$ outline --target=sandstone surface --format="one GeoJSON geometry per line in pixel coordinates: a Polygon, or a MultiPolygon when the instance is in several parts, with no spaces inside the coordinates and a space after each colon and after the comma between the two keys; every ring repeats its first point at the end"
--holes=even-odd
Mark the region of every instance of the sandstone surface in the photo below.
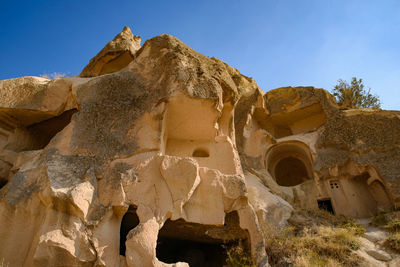
{"type": "Polygon", "coordinates": [[[80,77],[92,77],[106,74],[118,71],[129,64],[133,59],[136,51],[140,49],[141,37],[133,35],[129,27],[126,26],[120,34],[119,34],[102,49],[96,56],[91,59],[89,63],[80,74],[80,77]]]}
{"type": "Polygon", "coordinates": [[[372,216],[382,211],[398,208],[400,199],[400,112],[376,110],[341,110],[327,91],[310,87],[284,87],[264,93],[255,82],[220,60],[199,54],[171,35],[161,35],[148,40],[140,48],[140,37],[134,36],[127,27],[85,67],[79,77],[66,77],[53,80],[29,77],[0,81],[0,259],[12,266],[222,266],[226,258],[222,245],[244,241],[251,250],[252,259],[257,266],[269,266],[265,250],[264,233],[265,225],[285,226],[294,209],[325,209],[333,213],[359,218],[372,216]]]}

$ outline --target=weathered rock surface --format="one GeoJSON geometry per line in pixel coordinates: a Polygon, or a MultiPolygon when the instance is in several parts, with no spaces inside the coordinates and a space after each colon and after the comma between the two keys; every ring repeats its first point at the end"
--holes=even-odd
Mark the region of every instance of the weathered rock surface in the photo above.
{"type": "Polygon", "coordinates": [[[126,26],[121,33],[116,36],[113,41],[110,41],[95,57],[91,59],[89,63],[84,69],[79,76],[82,77],[92,77],[106,74],[118,71],[128,65],[133,59],[136,51],[140,49],[141,37],[133,35],[129,27],[126,26]]]}
{"type": "Polygon", "coordinates": [[[371,216],[379,211],[393,208],[400,200],[400,141],[398,134],[400,127],[400,112],[372,110],[340,110],[332,97],[326,90],[309,87],[290,87],[276,89],[264,94],[253,80],[219,60],[201,55],[170,35],[163,35],[147,40],[141,48],[139,39],[126,28],[94,58],[78,77],[62,78],[51,81],[43,78],[29,77],[0,81],[0,259],[11,266],[186,266],[221,266],[224,262],[223,244],[243,240],[251,249],[253,261],[259,266],[267,266],[263,229],[268,223],[284,227],[294,208],[313,209],[324,208],[336,213],[357,217],[371,216]]]}

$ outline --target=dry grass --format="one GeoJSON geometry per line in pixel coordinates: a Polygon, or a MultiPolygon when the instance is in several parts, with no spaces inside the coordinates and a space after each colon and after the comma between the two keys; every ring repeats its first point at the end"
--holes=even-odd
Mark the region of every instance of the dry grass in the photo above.
{"type": "Polygon", "coordinates": [[[365,233],[365,229],[349,218],[333,216],[325,212],[306,212],[302,211],[300,215],[304,218],[309,219],[303,224],[297,224],[279,229],[270,226],[265,231],[267,247],[267,253],[269,257],[269,261],[272,266],[357,266],[359,262],[359,258],[352,252],[360,247],[356,237],[365,233]]]}
{"type": "Polygon", "coordinates": [[[400,252],[400,233],[398,232],[394,232],[396,233],[390,233],[390,234],[387,240],[387,245],[391,248],[397,251],[398,252],[400,252]]]}
{"type": "Polygon", "coordinates": [[[380,213],[374,217],[373,218],[371,222],[372,225],[377,227],[381,227],[385,225],[389,222],[389,217],[384,213],[380,213]]]}
{"type": "MultiPolygon", "coordinates": [[[[353,252],[359,249],[360,244],[357,238],[365,233],[365,228],[358,224],[352,219],[341,216],[334,216],[327,212],[323,211],[300,211],[296,213],[297,219],[290,221],[291,225],[279,228],[275,226],[269,225],[265,227],[264,231],[269,262],[271,266],[326,266],[330,267],[345,266],[359,266],[360,262],[360,258],[353,252]]],[[[256,266],[252,263],[250,251],[241,243],[227,247],[227,266],[232,267],[251,267],[256,266]]]]}
{"type": "Polygon", "coordinates": [[[380,227],[388,231],[389,231],[389,236],[386,241],[386,245],[392,249],[396,250],[394,251],[400,252],[400,213],[398,212],[393,212],[389,213],[381,213],[374,217],[371,223],[371,224],[375,226],[380,227]]]}
{"type": "Polygon", "coordinates": [[[241,242],[238,243],[225,246],[226,250],[227,256],[226,266],[229,267],[255,267],[255,266],[252,261],[250,249],[245,245],[241,242]]]}
{"type": "Polygon", "coordinates": [[[2,258],[0,261],[0,267],[9,267],[9,264],[5,262],[6,261],[2,258]]]}

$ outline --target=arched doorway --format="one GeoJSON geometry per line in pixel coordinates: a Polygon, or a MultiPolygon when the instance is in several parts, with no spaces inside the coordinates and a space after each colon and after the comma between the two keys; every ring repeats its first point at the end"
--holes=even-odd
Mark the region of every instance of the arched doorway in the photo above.
{"type": "Polygon", "coordinates": [[[368,186],[369,191],[370,191],[372,196],[375,200],[377,204],[378,209],[384,211],[388,211],[392,208],[392,204],[388,194],[383,184],[378,180],[373,180],[368,186]]]}
{"type": "Polygon", "coordinates": [[[275,145],[267,153],[266,162],[266,166],[270,173],[278,184],[281,186],[296,186],[312,178],[311,155],[308,148],[304,143],[298,142],[286,142],[275,145]]]}

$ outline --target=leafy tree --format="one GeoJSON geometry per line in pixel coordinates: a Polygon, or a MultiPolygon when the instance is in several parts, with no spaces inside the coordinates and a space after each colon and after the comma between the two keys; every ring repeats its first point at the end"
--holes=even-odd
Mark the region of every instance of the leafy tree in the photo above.
{"type": "Polygon", "coordinates": [[[381,104],[378,96],[370,94],[370,88],[366,89],[363,83],[362,79],[358,79],[358,81],[356,77],[353,77],[350,85],[345,81],[341,79],[337,81],[339,82],[335,86],[333,90],[333,94],[336,98],[339,105],[346,108],[379,108],[381,104]]]}

